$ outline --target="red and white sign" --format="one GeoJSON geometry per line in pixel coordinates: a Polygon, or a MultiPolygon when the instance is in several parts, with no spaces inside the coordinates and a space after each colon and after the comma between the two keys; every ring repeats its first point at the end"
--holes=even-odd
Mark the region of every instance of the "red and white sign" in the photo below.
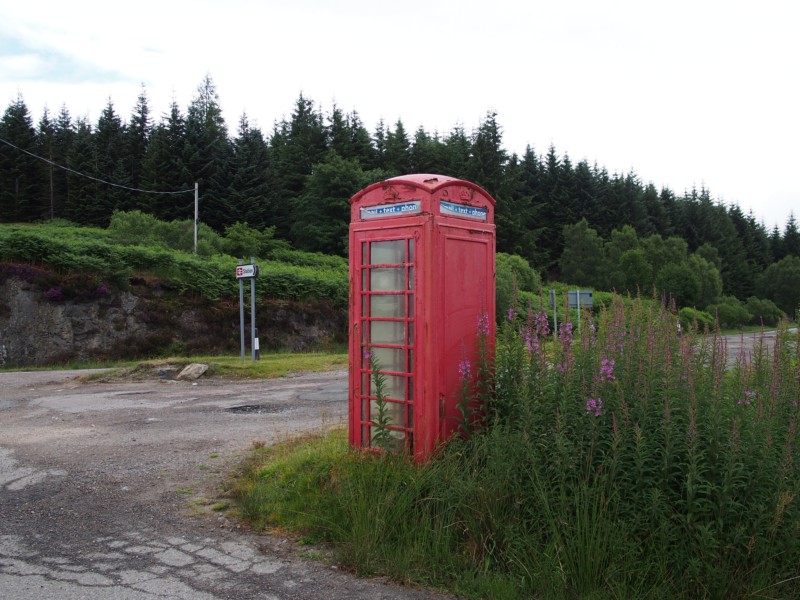
{"type": "Polygon", "coordinates": [[[248,264],[246,265],[240,265],[236,267],[236,275],[237,279],[248,278],[254,278],[258,276],[259,270],[258,265],[252,264],[248,264]]]}

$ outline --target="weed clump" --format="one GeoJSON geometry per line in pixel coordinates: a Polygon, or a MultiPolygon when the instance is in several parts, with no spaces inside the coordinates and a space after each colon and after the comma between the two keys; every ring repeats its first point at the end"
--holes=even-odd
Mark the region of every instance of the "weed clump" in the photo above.
{"type": "Polygon", "coordinates": [[[696,326],[677,330],[675,313],[654,303],[614,301],[594,315],[586,310],[580,328],[564,322],[553,339],[545,316],[531,310],[527,316],[509,312],[483,365],[456,365],[464,381],[459,404],[464,417],[458,433],[426,465],[415,465],[404,456],[364,454],[346,450],[344,439],[295,466],[266,466],[240,485],[237,494],[246,517],[264,522],[286,510],[287,495],[317,538],[333,542],[340,561],[361,573],[384,573],[399,580],[444,586],[469,598],[691,598],[800,597],[800,454],[797,443],[800,391],[798,336],[781,327],[771,349],[763,340],[751,353],[730,357],[723,337],[698,334],[696,326]],[[282,478],[292,485],[273,487],[282,478]]]}

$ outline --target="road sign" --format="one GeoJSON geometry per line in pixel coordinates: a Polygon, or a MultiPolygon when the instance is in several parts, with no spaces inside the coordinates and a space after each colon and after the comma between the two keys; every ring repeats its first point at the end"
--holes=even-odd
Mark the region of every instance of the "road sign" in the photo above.
{"type": "Polygon", "coordinates": [[[574,291],[568,291],[568,300],[570,308],[580,308],[581,306],[592,307],[593,305],[592,290],[576,290],[574,291]]]}
{"type": "Polygon", "coordinates": [[[236,275],[237,279],[252,278],[256,278],[259,274],[259,269],[258,265],[254,264],[246,264],[244,265],[240,265],[236,267],[236,275]]]}

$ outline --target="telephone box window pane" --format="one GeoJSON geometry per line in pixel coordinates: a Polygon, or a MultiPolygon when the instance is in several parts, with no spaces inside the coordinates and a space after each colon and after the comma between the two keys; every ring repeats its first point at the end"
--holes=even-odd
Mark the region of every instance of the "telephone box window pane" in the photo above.
{"type": "Polygon", "coordinates": [[[413,373],[413,350],[408,350],[408,355],[407,372],[411,373],[412,371],[413,373]]]}
{"type": "MultiPolygon", "coordinates": [[[[402,427],[405,420],[404,409],[405,404],[388,401],[386,401],[384,405],[386,415],[389,419],[388,425],[393,426],[402,427]]],[[[378,403],[375,399],[370,402],[370,416],[373,423],[377,420],[379,412],[378,409],[378,403]]],[[[376,428],[373,425],[372,430],[372,437],[374,438],[376,428]]],[[[393,431],[392,434],[402,433],[393,431]]]]}
{"type": "Polygon", "coordinates": [[[363,265],[367,264],[367,246],[366,242],[362,242],[361,245],[361,264],[363,265]]]}
{"type": "Polygon", "coordinates": [[[413,290],[414,288],[414,268],[413,266],[408,268],[408,290],[413,290]]]}
{"type": "Polygon", "coordinates": [[[414,240],[415,239],[411,238],[408,241],[409,246],[408,253],[408,262],[413,263],[414,261],[414,240]]]}
{"type": "Polygon", "coordinates": [[[411,403],[414,399],[414,396],[413,379],[414,378],[410,377],[408,379],[408,396],[407,400],[411,403]]]}
{"type": "Polygon", "coordinates": [[[370,289],[373,291],[402,291],[405,289],[404,270],[401,266],[394,268],[371,268],[370,289]]]}
{"type": "Polygon", "coordinates": [[[408,410],[408,414],[407,425],[405,425],[409,428],[413,428],[414,426],[414,409],[413,405],[410,404],[407,406],[408,410]]]}
{"type": "Polygon", "coordinates": [[[381,241],[371,242],[371,264],[396,264],[405,262],[405,240],[401,240],[381,241]]]}
{"type": "Polygon", "coordinates": [[[414,315],[414,296],[410,294],[408,296],[408,317],[413,319],[414,315]]]}
{"type": "Polygon", "coordinates": [[[361,408],[361,419],[365,421],[368,417],[368,400],[365,398],[362,399],[361,408]]]}
{"type": "Polygon", "coordinates": [[[405,342],[405,323],[394,321],[372,321],[370,324],[370,339],[373,344],[388,344],[403,345],[405,342]]]}
{"type": "Polygon", "coordinates": [[[414,343],[414,331],[413,333],[414,323],[409,321],[408,326],[408,345],[413,345],[414,343]]]}
{"type": "Polygon", "coordinates": [[[362,318],[367,316],[366,308],[367,310],[367,300],[366,296],[362,295],[361,300],[362,307],[361,308],[361,314],[362,318]]]}
{"type": "MultiPolygon", "coordinates": [[[[404,400],[406,393],[406,378],[402,376],[385,375],[384,396],[397,400],[404,400]]],[[[403,422],[402,418],[395,423],[399,425],[403,422]]]]}
{"type": "Polygon", "coordinates": [[[362,280],[361,284],[362,286],[362,290],[366,290],[365,291],[369,289],[368,284],[368,276],[369,270],[367,269],[362,269],[361,272],[362,276],[362,280]]]}
{"type": "Polygon", "coordinates": [[[372,346],[371,351],[378,362],[381,371],[405,372],[405,367],[403,359],[403,350],[390,348],[380,348],[372,346]]]}
{"type": "Polygon", "coordinates": [[[391,295],[373,295],[371,298],[371,317],[377,317],[402,318],[405,316],[405,298],[403,295],[393,294],[391,295]]]}

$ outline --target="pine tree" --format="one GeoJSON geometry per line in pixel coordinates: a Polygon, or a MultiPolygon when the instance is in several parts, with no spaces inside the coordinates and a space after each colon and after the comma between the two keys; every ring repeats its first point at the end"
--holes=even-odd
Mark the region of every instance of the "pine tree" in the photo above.
{"type": "MultiPolygon", "coordinates": [[[[163,116],[161,122],[154,127],[149,140],[142,170],[141,187],[146,190],[161,191],[172,191],[187,190],[194,187],[194,177],[188,166],[188,148],[185,137],[186,121],[176,102],[172,100],[168,115],[163,116]]],[[[180,220],[194,218],[194,198],[191,193],[170,195],[142,195],[140,203],[141,210],[148,212],[162,220],[180,220]]]]}
{"type": "Polygon", "coordinates": [[[783,251],[786,256],[792,255],[796,256],[800,256],[800,233],[793,212],[791,212],[784,230],[782,240],[783,251]]]}
{"type": "Polygon", "coordinates": [[[315,164],[321,162],[327,151],[328,137],[322,116],[316,109],[313,102],[307,99],[301,94],[296,102],[290,123],[284,120],[275,125],[270,141],[270,147],[272,158],[269,176],[268,205],[278,237],[289,239],[292,225],[295,220],[294,212],[298,198],[302,194],[315,164]]]}
{"type": "Polygon", "coordinates": [[[36,149],[36,134],[29,111],[22,97],[18,95],[11,103],[0,120],[0,138],[10,144],[0,143],[0,221],[32,221],[43,215],[39,192],[39,162],[28,153],[35,154],[36,149]]]}
{"type": "Polygon", "coordinates": [[[231,163],[232,179],[230,195],[234,218],[238,222],[247,222],[252,228],[263,229],[270,225],[270,216],[266,202],[268,187],[267,176],[269,169],[269,158],[267,144],[260,129],[251,127],[246,114],[240,118],[237,138],[233,142],[233,154],[231,163]]]}
{"type": "Polygon", "coordinates": [[[97,225],[102,223],[103,217],[110,218],[110,207],[102,207],[99,215],[95,213],[96,200],[98,193],[98,183],[81,175],[94,173],[95,143],[91,125],[83,118],[79,118],[75,124],[75,131],[67,159],[67,166],[72,170],[68,174],[68,182],[69,194],[64,209],[64,216],[77,223],[87,225],[97,225]]]}
{"type": "MultiPolygon", "coordinates": [[[[68,165],[71,149],[76,133],[70,114],[66,106],[62,105],[54,125],[53,154],[53,161],[63,167],[68,165]]],[[[59,217],[64,215],[65,208],[69,201],[70,193],[68,172],[61,168],[53,169],[54,216],[59,217]]]]}
{"type": "Polygon", "coordinates": [[[383,118],[381,118],[376,126],[375,131],[372,137],[372,142],[375,149],[374,160],[373,164],[371,166],[375,168],[385,169],[385,160],[387,137],[387,129],[383,118]]]}
{"type": "Polygon", "coordinates": [[[235,222],[234,210],[229,201],[228,194],[230,183],[230,163],[232,151],[216,88],[210,76],[207,74],[199,86],[187,112],[186,122],[187,168],[200,186],[200,221],[221,232],[225,226],[235,222]]]}
{"type": "MultiPolygon", "coordinates": [[[[125,168],[125,143],[126,129],[114,108],[113,102],[109,99],[99,118],[94,134],[94,148],[95,153],[91,175],[103,181],[122,186],[131,187],[131,179],[125,168]]],[[[126,210],[132,207],[132,195],[130,191],[106,184],[96,186],[96,193],[93,205],[87,208],[87,213],[92,215],[90,222],[96,225],[104,226],[108,224],[114,209],[126,210]]]]}
{"type": "Polygon", "coordinates": [[[457,178],[464,179],[468,178],[468,166],[469,160],[472,150],[472,142],[462,126],[458,125],[453,128],[444,140],[444,164],[442,174],[449,175],[457,178]]]}
{"type": "Polygon", "coordinates": [[[473,136],[472,150],[468,166],[469,179],[484,188],[492,195],[496,197],[501,189],[505,167],[509,158],[502,146],[502,130],[497,121],[495,112],[489,111],[473,136]]]}
{"type": "Polygon", "coordinates": [[[384,155],[384,169],[388,172],[390,176],[404,175],[412,172],[410,153],[410,143],[403,124],[401,120],[397,120],[394,131],[388,131],[386,138],[386,149],[384,155]]]}
{"type": "MultiPolygon", "coordinates": [[[[148,101],[144,85],[143,84],[125,133],[125,155],[124,160],[126,172],[130,182],[130,186],[137,189],[142,187],[144,166],[145,159],[153,127],[148,101]]],[[[116,207],[126,210],[146,208],[151,202],[141,195],[131,198],[126,205],[116,207]]]]}
{"type": "Polygon", "coordinates": [[[36,154],[51,162],[40,162],[40,174],[39,178],[41,183],[39,192],[42,197],[47,199],[46,204],[46,216],[51,219],[55,218],[56,213],[55,202],[55,172],[58,168],[54,166],[55,156],[55,124],[51,117],[46,106],[39,122],[36,135],[36,154]]]}
{"type": "Polygon", "coordinates": [[[437,136],[431,137],[421,125],[416,132],[414,138],[410,151],[411,172],[420,173],[445,174],[444,151],[444,146],[437,136]]]}

